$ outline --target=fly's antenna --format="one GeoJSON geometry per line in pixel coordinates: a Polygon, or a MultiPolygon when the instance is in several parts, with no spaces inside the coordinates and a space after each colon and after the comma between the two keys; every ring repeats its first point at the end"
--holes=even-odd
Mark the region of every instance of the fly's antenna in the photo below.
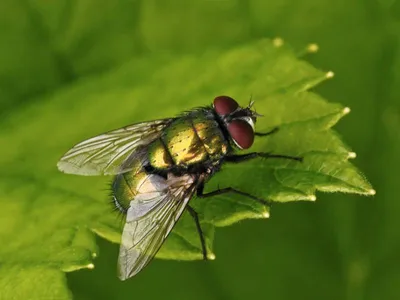
{"type": "Polygon", "coordinates": [[[247,109],[251,111],[252,112],[252,116],[255,117],[263,117],[264,115],[257,113],[255,109],[253,110],[250,109],[253,107],[253,106],[255,102],[252,98],[252,94],[251,93],[250,98],[249,104],[247,108],[247,109]]]}
{"type": "Polygon", "coordinates": [[[249,104],[247,108],[250,109],[251,109],[251,108],[254,104],[255,101],[252,99],[252,93],[250,96],[249,104]]]}

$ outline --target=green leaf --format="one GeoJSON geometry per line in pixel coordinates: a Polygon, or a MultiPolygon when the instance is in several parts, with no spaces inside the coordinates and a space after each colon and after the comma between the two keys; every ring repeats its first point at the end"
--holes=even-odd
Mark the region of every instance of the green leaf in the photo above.
{"type": "MultiPolygon", "coordinates": [[[[80,81],[39,99],[16,110],[1,120],[0,144],[4,145],[0,159],[0,244],[8,247],[0,247],[0,263],[3,274],[9,274],[9,279],[0,279],[0,287],[10,280],[26,279],[23,283],[27,290],[30,282],[35,282],[36,298],[52,295],[66,299],[70,295],[61,282],[60,272],[93,267],[92,259],[98,251],[91,230],[112,241],[118,242],[122,223],[109,207],[106,188],[110,178],[73,176],[60,173],[56,168],[57,161],[66,150],[81,140],[108,130],[134,122],[171,116],[195,106],[208,104],[217,94],[229,94],[246,106],[251,94],[256,103],[256,110],[264,115],[257,124],[257,130],[264,131],[279,125],[279,131],[271,136],[258,139],[252,149],[304,157],[304,163],[278,159],[260,160],[226,167],[211,180],[205,191],[218,187],[231,186],[277,202],[304,200],[315,200],[314,191],[358,193],[365,195],[372,194],[372,188],[359,171],[348,161],[350,150],[331,128],[349,109],[330,103],[308,90],[329,76],[297,58],[289,48],[274,46],[270,40],[263,40],[224,51],[211,50],[202,55],[168,56],[150,56],[134,59],[106,74],[80,81]],[[35,274],[41,274],[43,280],[35,281],[35,274]],[[49,290],[50,283],[60,287],[49,290]]],[[[239,197],[225,195],[209,199],[193,199],[192,204],[199,213],[211,254],[215,227],[226,226],[247,218],[265,218],[270,210],[256,202],[239,197]]],[[[201,258],[201,246],[194,223],[186,212],[159,253],[160,258],[189,260],[201,258]]]]}
{"type": "Polygon", "coordinates": [[[67,299],[71,299],[71,294],[66,287],[66,279],[64,273],[57,268],[48,267],[39,265],[37,266],[33,266],[25,263],[20,265],[6,265],[1,267],[0,272],[1,277],[0,284],[1,292],[0,299],[58,299],[62,300],[67,299]]]}

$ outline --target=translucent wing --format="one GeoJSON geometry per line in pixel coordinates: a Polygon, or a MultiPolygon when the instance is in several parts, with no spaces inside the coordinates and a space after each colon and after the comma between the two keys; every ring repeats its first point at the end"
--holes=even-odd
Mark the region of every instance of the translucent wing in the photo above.
{"type": "Polygon", "coordinates": [[[166,126],[170,124],[173,119],[163,119],[135,124],[112,131],[97,136],[84,141],[76,145],[65,154],[60,160],[57,165],[60,171],[71,174],[86,175],[111,175],[129,171],[129,168],[121,168],[122,163],[131,155],[135,155],[134,151],[148,144],[159,137],[166,126]]]}
{"type": "Polygon", "coordinates": [[[131,202],[127,214],[126,223],[123,230],[119,258],[119,276],[121,280],[128,279],[136,274],[147,265],[157,252],[178,220],[196,188],[196,177],[188,174],[177,178],[170,173],[167,179],[157,175],[151,174],[144,179],[138,190],[138,194],[131,202]]]}

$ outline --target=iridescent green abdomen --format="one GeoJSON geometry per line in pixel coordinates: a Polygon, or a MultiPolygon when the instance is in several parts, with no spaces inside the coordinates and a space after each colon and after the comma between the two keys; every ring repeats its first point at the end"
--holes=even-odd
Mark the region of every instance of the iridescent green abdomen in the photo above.
{"type": "Polygon", "coordinates": [[[182,165],[187,166],[208,161],[212,161],[220,159],[226,153],[228,148],[227,143],[217,122],[210,116],[203,113],[196,113],[183,118],[179,118],[166,128],[162,136],[158,139],[150,144],[148,151],[150,164],[155,168],[160,169],[166,169],[176,165],[182,165]]]}
{"type": "Polygon", "coordinates": [[[116,207],[122,212],[126,213],[130,205],[130,201],[134,199],[138,192],[140,186],[146,178],[148,176],[144,170],[140,171],[141,172],[132,171],[120,174],[115,177],[112,186],[113,196],[113,200],[116,207]]]}

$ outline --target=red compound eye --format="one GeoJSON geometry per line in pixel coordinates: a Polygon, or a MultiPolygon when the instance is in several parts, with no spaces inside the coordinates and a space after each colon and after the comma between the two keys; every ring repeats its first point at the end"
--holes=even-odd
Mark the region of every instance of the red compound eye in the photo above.
{"type": "Polygon", "coordinates": [[[233,120],[228,126],[228,130],[232,138],[241,149],[247,149],[251,147],[254,141],[254,132],[252,126],[245,121],[241,120],[233,120]]]}
{"type": "Polygon", "coordinates": [[[214,99],[214,108],[216,112],[220,115],[226,115],[231,113],[235,111],[239,106],[237,102],[233,99],[231,97],[225,96],[219,96],[214,99]]]}

